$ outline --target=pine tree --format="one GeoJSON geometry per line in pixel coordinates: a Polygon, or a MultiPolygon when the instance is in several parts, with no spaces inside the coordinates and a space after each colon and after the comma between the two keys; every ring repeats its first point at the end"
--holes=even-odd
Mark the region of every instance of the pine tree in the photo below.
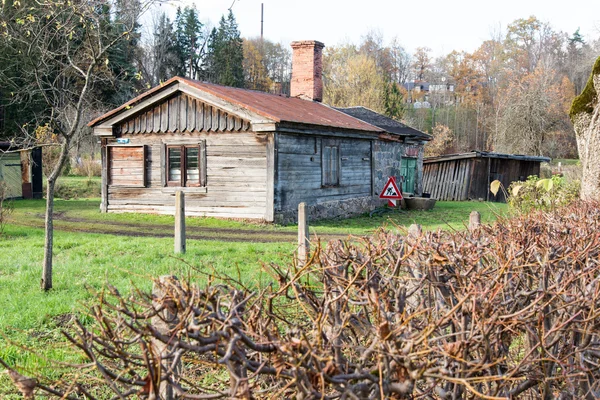
{"type": "Polygon", "coordinates": [[[207,54],[204,66],[207,74],[206,77],[209,81],[223,85],[229,86],[240,87],[244,87],[243,50],[243,44],[234,15],[230,9],[227,19],[222,15],[218,28],[213,29],[209,37],[207,54]]]}
{"type": "Polygon", "coordinates": [[[398,120],[402,119],[404,112],[403,103],[403,96],[399,89],[397,82],[387,81],[384,86],[384,103],[385,115],[391,118],[398,120]]]}
{"type": "Polygon", "coordinates": [[[157,26],[154,33],[154,41],[152,50],[154,63],[153,68],[154,85],[163,82],[176,75],[182,70],[177,51],[177,42],[175,33],[171,22],[165,13],[161,13],[157,26]]]}
{"type": "Polygon", "coordinates": [[[177,72],[177,75],[186,76],[192,79],[197,79],[200,75],[200,62],[204,46],[203,43],[202,29],[203,25],[200,21],[195,6],[192,7],[178,8],[175,21],[176,29],[176,43],[175,50],[180,66],[177,72]]]}
{"type": "Polygon", "coordinates": [[[140,0],[116,0],[114,7],[114,17],[110,27],[110,34],[113,38],[124,37],[126,40],[120,40],[117,45],[110,49],[108,53],[109,66],[111,70],[113,78],[112,88],[108,89],[106,100],[112,105],[117,106],[135,96],[136,88],[141,87],[139,80],[138,68],[135,64],[135,58],[136,54],[139,50],[140,30],[140,25],[137,21],[141,13],[140,0]]]}

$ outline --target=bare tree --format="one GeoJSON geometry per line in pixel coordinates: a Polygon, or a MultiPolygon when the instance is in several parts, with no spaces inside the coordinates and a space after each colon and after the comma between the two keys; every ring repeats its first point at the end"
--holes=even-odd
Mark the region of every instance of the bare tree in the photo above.
{"type": "MultiPolygon", "coordinates": [[[[23,104],[34,99],[40,106],[32,121],[23,127],[24,135],[21,139],[36,145],[36,132],[40,133],[40,126],[46,134],[44,138],[54,138],[60,152],[57,161],[47,180],[44,262],[41,286],[45,291],[52,288],[53,213],[55,183],[68,160],[69,149],[82,139],[83,113],[94,103],[94,86],[105,80],[111,80],[111,74],[108,53],[122,43],[134,29],[138,16],[130,14],[117,23],[122,25],[116,31],[111,29],[110,12],[110,3],[102,0],[75,0],[67,2],[56,0],[25,0],[3,2],[0,26],[4,48],[17,55],[20,68],[19,80],[11,76],[3,69],[2,81],[13,94],[12,101],[23,104]]],[[[143,10],[150,3],[121,2],[120,11],[124,14],[126,4],[135,3],[137,13],[143,10]]]]}

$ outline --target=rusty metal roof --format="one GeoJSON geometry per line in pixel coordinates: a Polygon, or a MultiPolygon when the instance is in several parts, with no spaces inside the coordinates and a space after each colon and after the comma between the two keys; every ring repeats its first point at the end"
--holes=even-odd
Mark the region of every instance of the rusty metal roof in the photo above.
{"type": "Polygon", "coordinates": [[[382,129],[318,102],[267,93],[245,89],[229,87],[178,77],[174,77],[161,85],[150,90],[115,109],[90,122],[87,126],[94,126],[124,110],[128,109],[147,97],[176,82],[186,84],[197,89],[201,90],[267,118],[277,123],[288,123],[299,124],[365,131],[373,133],[382,133],[382,129]]]}

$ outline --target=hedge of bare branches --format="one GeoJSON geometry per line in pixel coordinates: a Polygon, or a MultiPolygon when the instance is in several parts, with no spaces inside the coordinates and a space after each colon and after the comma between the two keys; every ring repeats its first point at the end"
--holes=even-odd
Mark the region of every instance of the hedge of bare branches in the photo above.
{"type": "Polygon", "coordinates": [[[97,386],[112,393],[113,398],[166,398],[171,390],[174,398],[191,399],[239,398],[352,399],[416,398],[438,399],[497,398],[592,399],[600,397],[600,208],[591,204],[579,204],[554,212],[519,217],[470,231],[425,233],[417,238],[380,232],[373,237],[334,242],[316,252],[306,265],[264,266],[273,277],[273,284],[255,291],[231,280],[199,287],[190,282],[164,278],[156,283],[159,295],[141,294],[131,297],[113,289],[103,295],[92,311],[93,324],[80,324],[76,335],[66,333],[68,339],[84,353],[89,363],[77,370],[77,379],[44,387],[69,398],[98,398],[97,386]]]}

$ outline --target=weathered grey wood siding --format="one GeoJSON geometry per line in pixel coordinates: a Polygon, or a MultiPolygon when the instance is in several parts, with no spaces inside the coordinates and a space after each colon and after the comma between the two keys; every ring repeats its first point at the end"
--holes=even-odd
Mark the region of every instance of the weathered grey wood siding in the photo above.
{"type": "Polygon", "coordinates": [[[277,211],[293,209],[301,202],[312,204],[362,197],[371,195],[372,186],[371,161],[371,141],[367,140],[342,138],[332,138],[302,135],[284,134],[277,134],[277,162],[274,206],[277,211]],[[334,140],[339,143],[340,157],[340,185],[328,187],[323,185],[322,172],[322,144],[324,140],[334,140]]]}
{"type": "Polygon", "coordinates": [[[178,132],[213,132],[220,131],[239,132],[248,131],[250,127],[249,122],[203,102],[195,98],[182,93],[178,93],[158,104],[121,123],[117,129],[117,134],[136,134],[178,132]]]}
{"type": "Polygon", "coordinates": [[[504,192],[500,191],[495,197],[489,190],[490,183],[495,180],[501,181],[504,187],[508,188],[512,182],[524,180],[531,175],[539,175],[540,167],[540,162],[507,159],[491,158],[461,158],[425,163],[424,168],[424,191],[430,193],[432,197],[441,200],[456,201],[481,199],[498,202],[505,202],[504,192]]]}
{"type": "Polygon", "coordinates": [[[452,200],[461,201],[469,199],[469,185],[471,181],[473,162],[476,159],[458,159],[440,163],[432,163],[424,165],[424,191],[431,194],[431,197],[441,200],[452,200]]]}
{"type": "Polygon", "coordinates": [[[174,214],[175,194],[176,190],[183,190],[186,194],[186,215],[261,219],[265,217],[266,207],[267,177],[266,139],[249,132],[232,134],[204,134],[184,136],[170,134],[160,135],[145,135],[130,138],[132,144],[146,144],[146,187],[142,188],[113,186],[108,186],[108,212],[142,212],[166,214],[174,214]],[[161,175],[165,167],[161,155],[162,148],[167,144],[195,144],[206,139],[207,177],[206,187],[196,187],[184,188],[163,186],[161,175]]]}
{"type": "Polygon", "coordinates": [[[113,139],[108,147],[108,167],[107,212],[141,212],[165,214],[173,214],[175,209],[175,194],[178,189],[185,192],[186,214],[192,216],[208,216],[236,218],[268,219],[267,206],[267,151],[268,135],[259,135],[248,130],[249,123],[216,108],[185,95],[180,94],[143,113],[135,116],[120,125],[120,138],[129,139],[129,144],[120,148],[113,139]],[[204,141],[206,146],[206,187],[165,187],[164,179],[166,164],[165,145],[199,144],[204,141]],[[140,176],[139,157],[142,148],[145,155],[143,183],[140,176]],[[121,159],[116,162],[112,162],[111,154],[117,154],[121,159]]]}

